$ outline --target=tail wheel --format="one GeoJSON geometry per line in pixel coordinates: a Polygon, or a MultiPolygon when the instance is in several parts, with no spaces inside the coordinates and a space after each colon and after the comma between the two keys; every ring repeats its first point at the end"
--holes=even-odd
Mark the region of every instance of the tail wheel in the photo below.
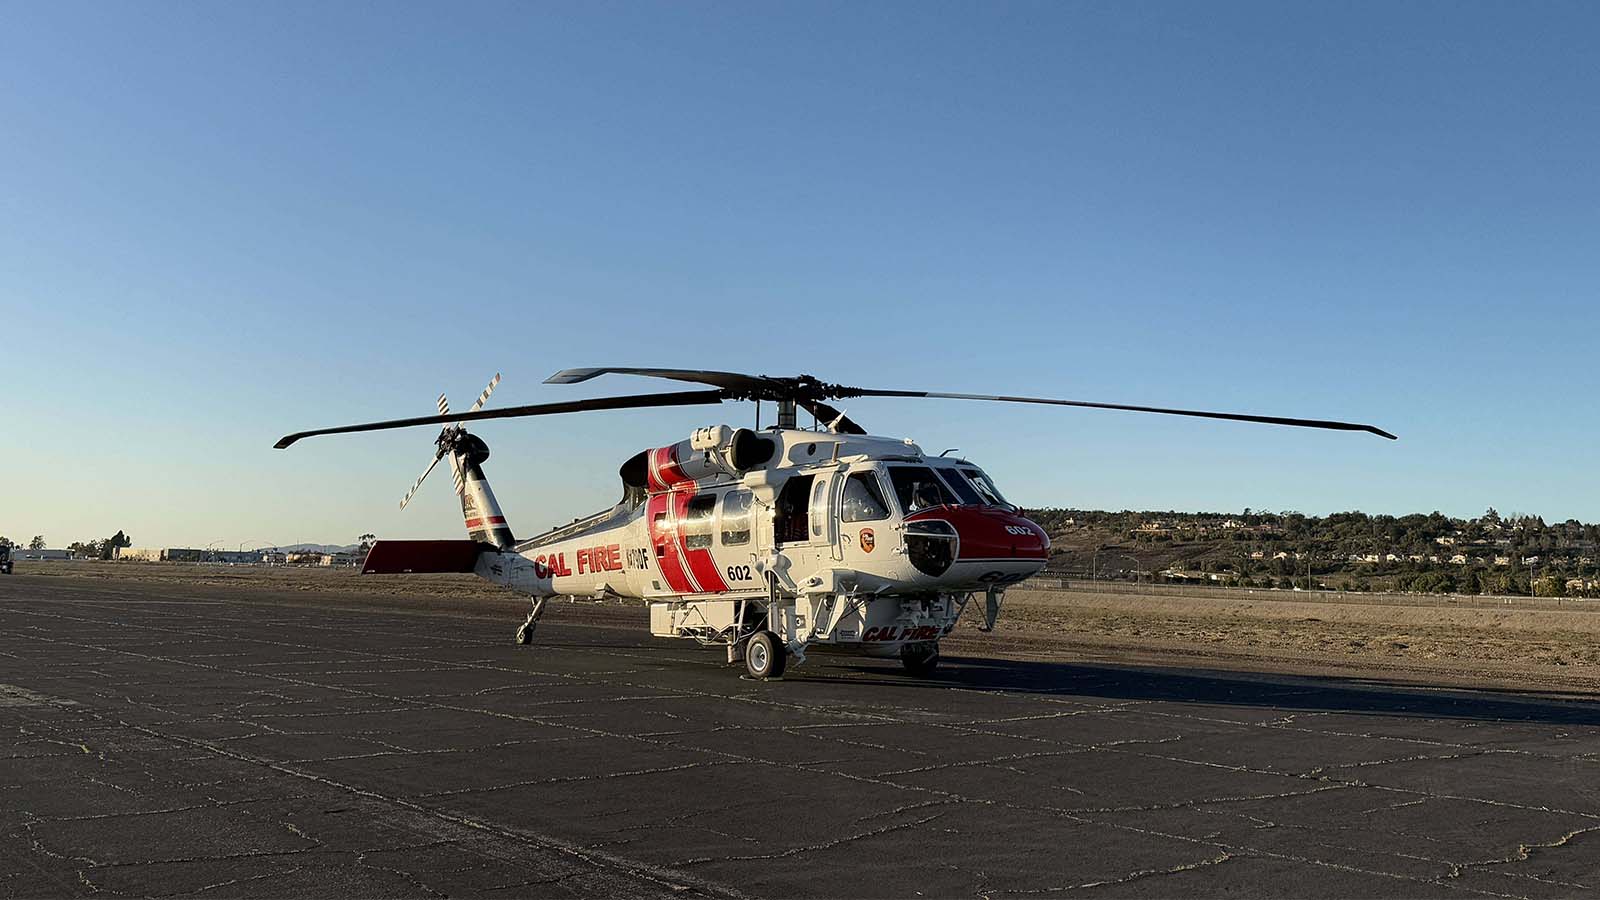
{"type": "Polygon", "coordinates": [[[908,674],[919,677],[926,677],[932,675],[937,666],[940,656],[938,643],[934,641],[906,644],[901,651],[901,661],[908,674]]]}
{"type": "Polygon", "coordinates": [[[747,670],[751,677],[759,679],[775,678],[781,676],[785,668],[787,652],[783,644],[776,635],[769,631],[759,631],[746,642],[745,659],[747,670]]]}

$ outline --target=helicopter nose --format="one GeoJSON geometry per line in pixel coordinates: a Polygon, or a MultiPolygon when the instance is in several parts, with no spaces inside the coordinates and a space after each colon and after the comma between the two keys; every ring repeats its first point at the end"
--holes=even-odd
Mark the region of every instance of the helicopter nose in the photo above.
{"type": "Polygon", "coordinates": [[[1042,562],[1047,559],[1050,545],[1048,536],[1040,526],[1025,517],[1001,510],[984,508],[961,511],[970,514],[959,516],[959,521],[954,522],[960,538],[959,560],[1011,560],[1015,561],[1036,560],[1042,562]]]}
{"type": "Polygon", "coordinates": [[[920,513],[908,518],[908,522],[937,519],[947,522],[958,535],[957,562],[995,561],[1000,562],[1034,563],[1033,569],[1041,568],[1048,557],[1050,541],[1042,527],[1020,515],[996,508],[964,507],[944,507],[920,513]]]}

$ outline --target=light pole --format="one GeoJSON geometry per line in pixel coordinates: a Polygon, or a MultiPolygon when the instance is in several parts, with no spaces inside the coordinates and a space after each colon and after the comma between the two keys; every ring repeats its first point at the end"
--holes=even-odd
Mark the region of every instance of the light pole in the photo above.
{"type": "Polygon", "coordinates": [[[1141,572],[1139,568],[1140,562],[1137,557],[1130,554],[1122,553],[1115,553],[1113,557],[1127,560],[1133,563],[1133,568],[1136,578],[1136,586],[1139,582],[1141,572]]]}

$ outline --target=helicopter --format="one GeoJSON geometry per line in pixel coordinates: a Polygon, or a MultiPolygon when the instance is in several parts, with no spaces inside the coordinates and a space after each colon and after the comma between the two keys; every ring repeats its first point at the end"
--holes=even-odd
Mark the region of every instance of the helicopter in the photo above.
{"type": "Polygon", "coordinates": [[[1007,499],[982,467],[966,458],[928,454],[913,440],[873,435],[830,402],[857,397],[986,401],[1126,411],[1357,432],[1397,439],[1376,426],[1345,422],[1030,397],[861,388],[824,382],[810,375],[771,376],[684,369],[602,367],[559,370],[546,384],[575,384],[613,373],[701,384],[706,388],[487,409],[498,373],[466,412],[453,413],[441,394],[437,414],[287,434],[274,445],[281,450],[307,437],[431,425],[441,426],[433,459],[400,502],[403,510],[440,461],[448,459],[468,536],[466,540],[378,540],[363,562],[363,574],[467,572],[531,597],[531,609],[515,633],[518,643],[530,644],[550,598],[635,599],[648,604],[651,634],[724,648],[730,666],[741,659],[752,679],[775,679],[817,647],[898,659],[913,676],[930,676],[939,663],[939,644],[971,603],[982,597],[980,631],[993,631],[1007,589],[1044,569],[1051,548],[1048,534],[1007,499]],[[490,419],[713,404],[756,402],[756,428],[715,425],[695,429],[688,438],[633,454],[619,469],[623,496],[610,508],[527,539],[516,539],[483,471],[490,448],[463,423],[490,419]],[[763,401],[776,404],[776,422],[763,430],[758,422],[763,401]],[[798,410],[811,414],[814,427],[799,427],[798,410]]]}

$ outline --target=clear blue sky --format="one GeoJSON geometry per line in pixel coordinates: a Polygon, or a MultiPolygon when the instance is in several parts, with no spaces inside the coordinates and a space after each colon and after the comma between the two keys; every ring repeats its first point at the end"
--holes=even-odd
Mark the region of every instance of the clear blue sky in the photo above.
{"type": "MultiPolygon", "coordinates": [[[[276,437],[302,428],[430,412],[439,390],[465,406],[495,370],[506,373],[495,403],[536,402],[655,387],[620,377],[573,388],[538,383],[559,367],[609,364],[728,368],[898,388],[1017,393],[1374,421],[1403,440],[1123,414],[929,401],[856,401],[846,406],[875,431],[964,450],[1022,504],[1130,508],[1510,512],[1599,520],[1600,118],[1595,65],[1600,8],[1590,3],[491,4],[209,4],[0,2],[0,382],[0,533],[60,545],[126,528],[139,544],[347,542],[366,529],[394,538],[461,535],[446,477],[402,515],[395,504],[431,454],[430,430],[321,439],[276,452],[276,437]]],[[[516,530],[526,534],[614,501],[621,460],[714,421],[748,422],[749,406],[486,423],[479,430],[495,450],[487,468],[516,530]]]]}

